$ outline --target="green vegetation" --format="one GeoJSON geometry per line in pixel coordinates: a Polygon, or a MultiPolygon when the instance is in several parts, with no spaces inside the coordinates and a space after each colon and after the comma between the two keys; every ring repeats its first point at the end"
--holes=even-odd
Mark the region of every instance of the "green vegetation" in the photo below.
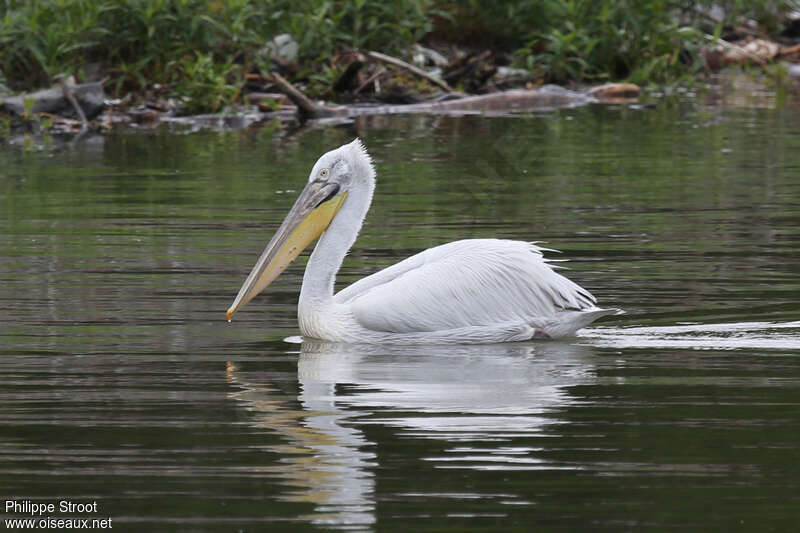
{"type": "Polygon", "coordinates": [[[705,35],[719,36],[729,26],[744,18],[754,19],[767,29],[774,29],[780,14],[789,8],[788,3],[778,0],[731,0],[725,1],[703,0],[691,2],[679,0],[550,0],[541,2],[469,0],[460,4],[450,31],[459,31],[469,40],[487,40],[513,51],[517,62],[530,69],[541,79],[558,83],[586,80],[626,80],[639,83],[662,83],[682,76],[695,74],[703,66],[698,50],[709,43],[705,35]],[[720,22],[711,17],[711,6],[719,7],[725,15],[720,22]]]}
{"type": "Polygon", "coordinates": [[[412,44],[421,41],[497,49],[509,53],[516,63],[531,70],[538,80],[559,82],[627,79],[632,81],[660,83],[697,72],[703,66],[698,53],[708,34],[720,35],[726,25],[745,15],[768,27],[789,4],[779,0],[744,1],[624,0],[469,0],[461,1],[399,0],[6,0],[0,10],[0,84],[19,91],[50,85],[58,73],[71,73],[80,77],[88,66],[108,78],[106,89],[117,95],[133,91],[141,94],[156,83],[187,99],[188,112],[215,111],[238,98],[247,73],[268,70],[269,59],[264,46],[273,36],[288,32],[299,43],[298,65],[293,79],[309,81],[311,90],[321,92],[324,80],[330,80],[342,67],[333,63],[339,53],[355,49],[374,49],[402,57],[412,44]],[[725,21],[715,21],[707,15],[710,5],[725,7],[725,21]]]}

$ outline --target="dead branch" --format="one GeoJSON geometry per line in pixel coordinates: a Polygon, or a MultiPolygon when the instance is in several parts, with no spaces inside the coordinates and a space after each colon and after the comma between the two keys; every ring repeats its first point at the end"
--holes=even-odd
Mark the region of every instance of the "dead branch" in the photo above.
{"type": "Polygon", "coordinates": [[[278,73],[271,73],[271,78],[276,84],[303,113],[312,116],[318,116],[322,114],[322,108],[311,100],[278,73]]]}
{"type": "Polygon", "coordinates": [[[331,117],[347,115],[347,108],[340,106],[328,106],[316,104],[279,74],[275,73],[271,73],[271,79],[289,98],[298,108],[301,114],[310,117],[331,117]]]}
{"type": "Polygon", "coordinates": [[[800,44],[797,45],[785,48],[783,48],[778,52],[777,56],[781,57],[784,56],[792,55],[796,53],[800,53],[800,44]]]}
{"type": "Polygon", "coordinates": [[[83,110],[77,101],[69,85],[65,76],[59,73],[55,78],[59,83],[62,89],[64,95],[70,103],[79,117],[81,124],[80,134],[85,133],[89,127],[87,118],[83,110]]]}
{"type": "Polygon", "coordinates": [[[373,59],[402,68],[430,82],[448,92],[453,92],[453,89],[444,81],[436,77],[429,74],[423,70],[402,60],[374,51],[367,51],[367,56],[373,59]]]}
{"type": "Polygon", "coordinates": [[[366,87],[377,80],[381,76],[387,71],[379,67],[379,69],[358,86],[353,92],[354,96],[358,94],[366,87]]]}

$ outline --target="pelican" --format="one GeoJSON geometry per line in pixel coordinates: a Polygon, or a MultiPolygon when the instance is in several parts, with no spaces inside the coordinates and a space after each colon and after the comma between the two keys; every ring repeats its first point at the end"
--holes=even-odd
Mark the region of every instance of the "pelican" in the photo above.
{"type": "Polygon", "coordinates": [[[568,336],[602,316],[621,313],[619,309],[603,309],[596,306],[596,299],[588,291],[556,272],[543,256],[544,248],[522,241],[494,239],[467,239],[433,247],[362,279],[334,294],[335,278],[345,256],[355,241],[371,203],[376,175],[371,159],[360,139],[323,154],[313,167],[304,190],[252,269],[227,312],[228,321],[242,307],[274,281],[312,241],[319,240],[308,261],[299,295],[298,314],[299,327],[305,337],[345,343],[440,344],[470,344],[520,341],[535,338],[558,338],[568,336]]]}

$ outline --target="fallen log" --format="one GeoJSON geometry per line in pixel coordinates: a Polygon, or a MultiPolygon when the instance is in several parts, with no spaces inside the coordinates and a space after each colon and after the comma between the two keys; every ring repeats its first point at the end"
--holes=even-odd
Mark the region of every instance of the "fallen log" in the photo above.
{"type": "Polygon", "coordinates": [[[69,100],[68,94],[70,92],[88,121],[94,118],[103,111],[105,103],[105,95],[103,90],[102,81],[82,84],[71,85],[66,93],[61,85],[27,94],[3,98],[2,103],[2,110],[17,116],[24,116],[29,113],[48,113],[61,116],[79,118],[76,111],[76,107],[69,100]]]}
{"type": "Polygon", "coordinates": [[[625,103],[639,100],[641,90],[638,85],[627,83],[609,83],[594,87],[587,92],[587,94],[594,97],[603,102],[612,103],[625,103]]]}
{"type": "Polygon", "coordinates": [[[498,113],[576,106],[592,102],[594,98],[583,93],[572,91],[559,86],[551,85],[546,85],[538,89],[530,90],[521,89],[504,91],[482,95],[468,96],[463,98],[427,104],[423,103],[416,105],[430,108],[435,111],[498,113]]]}
{"type": "Polygon", "coordinates": [[[597,101],[593,96],[552,85],[546,85],[538,89],[530,90],[512,90],[460,98],[406,105],[380,106],[347,106],[348,115],[352,117],[370,115],[415,113],[454,114],[475,114],[498,115],[517,112],[581,106],[597,101]]]}
{"type": "Polygon", "coordinates": [[[271,73],[271,77],[274,82],[298,108],[299,113],[304,116],[310,118],[319,118],[335,116],[347,116],[347,111],[345,107],[341,106],[332,106],[320,105],[314,102],[279,74],[275,73],[271,73]]]}

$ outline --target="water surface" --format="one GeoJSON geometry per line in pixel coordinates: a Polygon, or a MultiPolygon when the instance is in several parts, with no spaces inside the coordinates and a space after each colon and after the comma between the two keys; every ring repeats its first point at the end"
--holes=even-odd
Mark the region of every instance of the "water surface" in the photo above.
{"type": "Polygon", "coordinates": [[[113,517],[115,529],[134,531],[388,530],[494,531],[789,530],[796,526],[800,507],[800,261],[800,115],[794,110],[711,108],[692,105],[649,109],[594,106],[508,118],[376,117],[349,125],[289,132],[257,127],[230,133],[119,135],[34,151],[0,150],[0,492],[2,499],[98,501],[98,517],[113,517]],[[376,161],[379,182],[370,216],[338,279],[342,285],[435,244],[469,236],[545,241],[569,261],[567,275],[593,292],[603,305],[624,308],[628,314],[604,319],[572,340],[485,346],[372,347],[284,341],[297,334],[295,307],[304,259],[227,324],[224,313],[257,256],[293,202],[318,154],[361,135],[376,161]]]}

